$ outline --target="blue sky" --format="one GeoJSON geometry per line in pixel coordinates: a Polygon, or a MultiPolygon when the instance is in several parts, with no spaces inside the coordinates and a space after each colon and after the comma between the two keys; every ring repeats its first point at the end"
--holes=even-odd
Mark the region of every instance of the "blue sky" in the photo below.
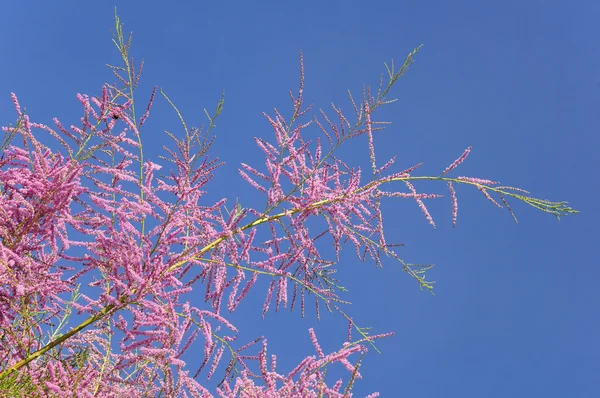
{"type": "MultiPolygon", "coordinates": [[[[117,62],[118,56],[110,41],[115,4],[127,30],[134,32],[133,55],[147,62],[140,94],[149,93],[153,84],[161,86],[177,104],[190,125],[204,123],[203,107],[212,110],[224,88],[226,100],[212,154],[227,162],[211,185],[215,196],[256,203],[260,199],[237,174],[238,163],[264,164],[252,137],[271,138],[271,130],[261,113],[277,107],[290,114],[287,91],[298,86],[298,53],[303,50],[306,70],[305,100],[326,108],[331,100],[350,110],[345,95],[347,88],[359,93],[362,84],[375,84],[390,57],[400,62],[416,45],[425,44],[410,72],[398,83],[393,94],[400,99],[379,115],[393,124],[376,139],[380,161],[396,154],[401,168],[424,160],[423,174],[436,175],[471,144],[474,152],[456,173],[488,178],[529,190],[541,198],[569,201],[582,214],[557,220],[520,203],[512,203],[520,222],[516,225],[508,213],[492,206],[479,192],[458,187],[459,215],[457,228],[451,228],[449,200],[442,199],[429,206],[439,227],[433,231],[413,201],[398,202],[387,205],[387,236],[407,245],[399,252],[408,262],[435,263],[436,297],[419,291],[415,283],[391,261],[381,270],[345,255],[338,267],[357,323],[373,327],[376,333],[395,331],[397,335],[378,344],[382,355],[371,352],[362,369],[364,380],[356,384],[355,397],[377,390],[385,397],[504,397],[508,396],[599,397],[598,377],[600,356],[597,283],[600,279],[597,254],[599,217],[597,176],[600,123],[600,3],[593,1],[566,2],[554,1],[438,1],[170,2],[3,2],[1,6],[0,125],[15,122],[9,92],[16,92],[33,120],[50,124],[53,116],[72,124],[80,113],[75,93],[98,94],[102,83],[112,79],[104,64],[117,62]]],[[[232,318],[248,340],[265,333],[283,371],[288,370],[304,356],[313,353],[306,329],[314,327],[325,349],[334,350],[345,335],[345,322],[333,313],[318,323],[311,317],[301,320],[298,313],[271,313],[260,322],[260,309],[251,306],[263,302],[264,289],[232,318]]],[[[157,156],[166,128],[175,131],[178,123],[165,102],[159,100],[152,112],[148,143],[157,156]]],[[[368,165],[364,141],[346,147],[341,155],[368,165]]],[[[419,184],[419,189],[446,193],[444,185],[419,184]]]]}

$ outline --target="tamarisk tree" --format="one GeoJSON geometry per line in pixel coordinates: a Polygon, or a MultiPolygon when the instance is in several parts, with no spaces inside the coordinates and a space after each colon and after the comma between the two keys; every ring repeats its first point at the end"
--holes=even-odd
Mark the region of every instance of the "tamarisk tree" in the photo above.
{"type": "Polygon", "coordinates": [[[300,57],[300,87],[290,95],[292,115],[288,120],[277,111],[264,117],[272,130],[271,138],[255,137],[256,148],[264,154],[264,165],[240,164],[239,175],[264,197],[264,206],[254,208],[227,204],[225,199],[210,203],[205,194],[222,163],[209,152],[224,101],[220,99],[205,128],[189,128],[175,105],[164,92],[155,87],[146,105],[137,106],[136,93],[143,64],[136,65],[130,55],[131,35],[125,37],[121,22],[116,18],[114,41],[123,65],[111,67],[116,83],[104,84],[98,96],[77,95],[84,112],[79,125],[65,126],[56,117],[52,126],[34,122],[12,94],[17,122],[3,130],[0,159],[0,392],[8,396],[107,397],[159,396],[234,397],[347,397],[358,378],[361,358],[374,341],[390,334],[372,335],[354,323],[333,273],[342,247],[355,251],[358,259],[380,265],[383,260],[398,262],[423,290],[432,290],[425,267],[404,262],[384,233],[382,200],[414,200],[430,224],[436,226],[425,202],[443,195],[419,192],[414,185],[421,181],[443,184],[451,202],[453,225],[457,219],[458,203],[455,188],[463,184],[481,192],[486,199],[514,215],[508,202],[518,200],[557,217],[577,212],[563,203],[534,198],[526,191],[485,179],[457,175],[456,168],[469,157],[470,147],[437,176],[417,175],[420,164],[397,167],[394,159],[378,162],[373,135],[386,126],[378,118],[378,109],[393,102],[389,92],[413,62],[417,47],[399,68],[392,61],[376,89],[365,88],[359,98],[350,94],[350,112],[337,107],[315,111],[303,101],[304,67],[300,57]],[[313,329],[307,331],[315,349],[293,369],[279,370],[263,336],[251,342],[238,340],[238,327],[227,318],[247,296],[266,292],[254,286],[260,278],[268,282],[262,315],[275,308],[297,309],[303,316],[307,306],[338,312],[348,320],[348,338],[336,352],[323,353],[313,329]],[[163,157],[148,160],[144,153],[144,131],[155,97],[163,97],[181,120],[181,134],[167,133],[163,157]],[[365,171],[336,157],[336,151],[349,140],[364,140],[371,166],[365,171]],[[188,350],[198,350],[204,359],[199,369],[191,369],[181,357],[188,350]],[[347,370],[347,378],[330,381],[325,370],[335,365],[347,370]],[[205,304],[199,309],[184,298],[191,291],[203,293],[205,304]],[[202,382],[208,378],[220,381],[211,391],[202,382]],[[71,315],[75,310],[84,321],[72,322],[71,315]],[[215,372],[220,362],[228,363],[223,373],[215,372]],[[79,290],[86,277],[85,292],[79,290]]]}

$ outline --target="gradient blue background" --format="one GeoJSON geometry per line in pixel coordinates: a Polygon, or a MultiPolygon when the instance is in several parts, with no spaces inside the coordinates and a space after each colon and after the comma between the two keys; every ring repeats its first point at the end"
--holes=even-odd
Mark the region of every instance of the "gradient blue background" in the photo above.
{"type": "MultiPolygon", "coordinates": [[[[103,81],[113,80],[104,64],[118,62],[118,56],[110,41],[115,4],[127,30],[134,32],[133,55],[147,61],[139,98],[142,103],[154,84],[164,88],[191,124],[204,124],[203,107],[213,110],[223,88],[227,95],[212,154],[227,162],[211,185],[214,197],[223,196],[256,204],[260,199],[236,173],[239,161],[262,166],[261,152],[254,145],[253,136],[273,137],[261,113],[277,106],[287,115],[291,114],[286,90],[297,88],[299,50],[304,51],[306,71],[306,100],[324,108],[333,100],[350,112],[345,95],[347,88],[358,94],[362,84],[375,84],[386,60],[394,57],[399,63],[416,45],[425,44],[410,72],[398,83],[393,93],[400,100],[379,114],[394,124],[376,139],[379,162],[397,153],[399,168],[425,161],[422,173],[435,175],[471,144],[474,151],[456,175],[475,175],[528,189],[542,198],[569,201],[582,214],[560,220],[513,201],[520,224],[515,224],[508,213],[494,207],[474,190],[458,187],[459,215],[457,228],[452,229],[448,199],[428,203],[439,228],[432,230],[413,201],[386,205],[388,239],[407,244],[399,253],[409,262],[435,263],[436,296],[419,292],[415,282],[389,260],[383,270],[355,261],[350,249],[340,265],[340,276],[354,304],[349,310],[360,325],[373,326],[376,333],[395,331],[396,336],[379,343],[382,355],[373,352],[364,360],[363,381],[356,383],[355,397],[377,390],[385,397],[599,397],[600,363],[598,288],[599,211],[598,152],[600,144],[600,3],[593,1],[345,1],[167,2],[2,2],[0,32],[0,124],[7,125],[15,120],[9,93],[16,92],[33,120],[50,124],[55,115],[69,125],[81,115],[75,93],[98,94],[103,81]]],[[[271,352],[277,352],[282,373],[313,351],[306,330],[314,326],[325,350],[334,350],[344,338],[346,325],[337,314],[326,315],[319,324],[312,315],[302,321],[297,313],[272,313],[259,322],[264,290],[259,290],[233,317],[246,341],[264,333],[269,339],[271,352]]],[[[179,125],[165,101],[157,101],[145,134],[151,156],[158,154],[164,128],[176,132],[179,125]]],[[[341,155],[368,166],[364,140],[348,146],[341,155]]],[[[444,185],[419,184],[418,189],[446,193],[444,185]]]]}

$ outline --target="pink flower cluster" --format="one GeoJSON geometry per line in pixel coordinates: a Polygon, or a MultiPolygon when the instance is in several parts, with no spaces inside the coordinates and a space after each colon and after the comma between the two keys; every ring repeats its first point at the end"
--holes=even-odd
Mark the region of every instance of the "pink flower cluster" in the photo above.
{"type": "Polygon", "coordinates": [[[167,155],[155,163],[144,159],[142,126],[146,124],[157,91],[153,91],[143,116],[137,118],[133,106],[141,68],[137,72],[117,19],[117,42],[126,66],[113,69],[120,83],[104,85],[100,97],[77,96],[84,110],[80,125],[67,127],[55,118],[55,128],[31,122],[13,93],[17,117],[15,127],[5,127],[0,156],[0,389],[8,394],[72,396],[75,389],[78,396],[213,396],[196,378],[204,370],[208,379],[216,375],[219,364],[229,358],[215,394],[220,397],[348,397],[359,372],[360,359],[372,341],[389,335],[368,336],[341,308],[344,303],[332,268],[346,241],[352,244],[359,259],[369,258],[380,266],[384,255],[399,261],[423,288],[431,289],[422,268],[403,262],[385,238],[381,202],[389,197],[414,199],[432,225],[436,226],[424,202],[442,195],[418,193],[412,182],[422,179],[447,181],[451,193],[453,224],[458,214],[454,184],[474,185],[496,204],[489,193],[514,197],[556,215],[575,212],[562,203],[545,202],[523,195],[512,187],[494,187],[494,181],[465,177],[444,177],[467,158],[470,148],[438,177],[413,177],[415,166],[399,172],[390,172],[395,158],[378,167],[375,154],[374,135],[384,124],[373,119],[375,110],[389,101],[385,98],[392,84],[410,67],[414,51],[399,71],[390,70],[390,82],[373,97],[368,89],[359,104],[351,97],[357,119],[352,122],[334,105],[335,119],[324,111],[310,120],[303,121],[311,108],[303,105],[304,74],[302,61],[300,90],[292,96],[293,117],[287,122],[277,110],[267,118],[276,140],[254,139],[266,158],[264,168],[242,164],[239,175],[265,197],[265,209],[227,207],[225,199],[208,204],[205,195],[208,184],[221,163],[207,154],[213,139],[210,133],[223,105],[221,100],[207,130],[184,127],[183,138],[170,135],[173,145],[164,147],[167,155]],[[325,355],[312,328],[309,333],[316,352],[286,374],[276,370],[276,356],[267,357],[267,339],[259,338],[247,344],[238,344],[238,328],[226,318],[250,293],[259,278],[270,278],[262,313],[264,317],[274,302],[275,309],[300,307],[304,316],[306,299],[312,295],[318,315],[322,305],[345,316],[350,321],[348,341],[338,350],[325,355]],[[346,140],[367,136],[372,173],[366,180],[360,170],[333,155],[346,140]],[[181,357],[199,340],[204,360],[194,375],[181,357]],[[325,379],[326,367],[338,363],[349,372],[347,381],[325,379]],[[191,306],[185,294],[204,290],[205,307],[191,306]],[[322,242],[327,238],[335,249],[334,258],[328,258],[322,242]],[[57,145],[50,147],[41,143],[40,134],[49,135],[57,145]],[[87,318],[81,322],[68,323],[73,310],[87,318]],[[382,189],[398,183],[408,191],[382,189]],[[321,136],[309,140],[311,126],[321,136]],[[353,329],[362,336],[356,341],[350,340],[353,329]],[[315,231],[315,220],[320,220],[323,229],[315,231]],[[78,288],[87,279],[85,295],[78,288]]]}

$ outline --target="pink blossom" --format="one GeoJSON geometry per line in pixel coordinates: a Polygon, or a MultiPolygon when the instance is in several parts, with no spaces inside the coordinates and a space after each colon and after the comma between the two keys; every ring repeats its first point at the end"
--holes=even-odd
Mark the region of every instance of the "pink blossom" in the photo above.
{"type": "Polygon", "coordinates": [[[446,168],[442,174],[442,176],[447,174],[454,169],[465,160],[469,154],[471,150],[471,146],[469,146],[463,153],[460,157],[456,159],[453,163],[446,168]]]}

